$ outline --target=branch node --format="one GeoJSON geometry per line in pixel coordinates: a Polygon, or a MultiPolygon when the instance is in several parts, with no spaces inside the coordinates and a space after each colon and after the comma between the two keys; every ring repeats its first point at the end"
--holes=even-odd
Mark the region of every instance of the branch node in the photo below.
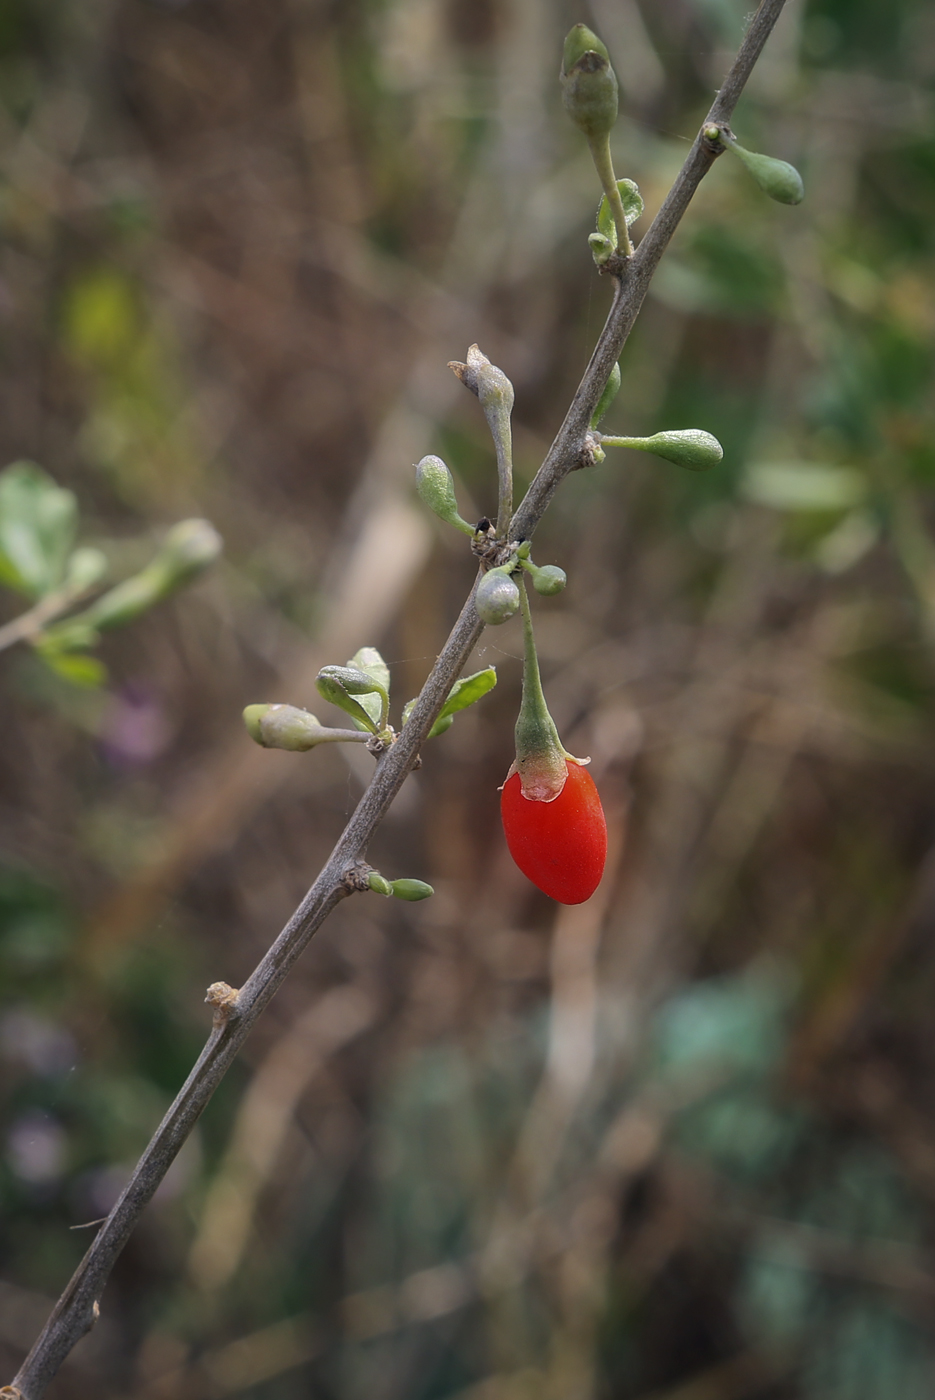
{"type": "Polygon", "coordinates": [[[240,994],[239,990],[222,981],[218,981],[209,986],[205,999],[205,1003],[214,1006],[214,1013],[213,1022],[216,1027],[224,1025],[236,1011],[238,999],[240,994]]]}
{"type": "Polygon", "coordinates": [[[373,868],[366,863],[359,861],[345,870],[341,878],[341,884],[349,893],[364,892],[370,890],[369,876],[373,868]]]}

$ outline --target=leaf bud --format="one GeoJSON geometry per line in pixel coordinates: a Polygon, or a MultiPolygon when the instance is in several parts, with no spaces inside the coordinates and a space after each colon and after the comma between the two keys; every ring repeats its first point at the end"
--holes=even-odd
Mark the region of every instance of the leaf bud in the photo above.
{"type": "Polygon", "coordinates": [[[479,581],[475,596],[475,604],[479,615],[486,624],[497,625],[503,623],[515,614],[520,604],[520,596],[518,587],[511,577],[508,567],[489,570],[479,581]]]}
{"type": "Polygon", "coordinates": [[[394,893],[392,884],[382,875],[378,872],[373,870],[369,872],[368,879],[369,889],[386,897],[391,897],[394,893]]]}
{"type": "Polygon", "coordinates": [[[619,363],[615,362],[611,372],[591,419],[590,427],[595,429],[616,397],[621,385],[621,374],[619,363]]]}
{"type": "Polygon", "coordinates": [[[429,455],[422,458],[416,467],[416,487],[418,495],[425,505],[442,520],[472,537],[475,529],[459,515],[451,472],[445,463],[437,456],[429,455]]]}
{"type": "Polygon", "coordinates": [[[423,900],[433,895],[434,891],[433,887],[422,881],[410,878],[403,878],[389,882],[392,894],[397,898],[412,902],[423,900]]]}
{"type": "Polygon", "coordinates": [[[618,109],[618,87],[607,49],[600,39],[585,24],[577,24],[569,32],[565,40],[560,78],[564,105],[571,119],[590,141],[608,134],[616,122],[618,109]]]}
{"type": "Polygon", "coordinates": [[[159,564],[166,570],[170,588],[174,589],[189,581],[202,572],[218,558],[223,546],[223,541],[213,526],[207,520],[195,518],[180,522],[170,530],[154,563],[159,564]]]}
{"type": "Polygon", "coordinates": [[[788,205],[797,205],[804,199],[805,191],[801,176],[794,166],[785,161],[747,150],[734,141],[728,144],[728,148],[739,158],[760,188],[773,200],[788,205]]]}

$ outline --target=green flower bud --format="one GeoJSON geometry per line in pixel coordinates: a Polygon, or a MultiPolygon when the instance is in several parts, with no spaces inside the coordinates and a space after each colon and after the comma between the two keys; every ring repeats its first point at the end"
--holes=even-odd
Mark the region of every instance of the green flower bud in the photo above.
{"type": "Polygon", "coordinates": [[[416,486],[419,497],[439,518],[472,537],[475,529],[461,517],[458,511],[452,476],[446,464],[438,456],[430,455],[421,459],[416,468],[416,486]]]}
{"type": "Polygon", "coordinates": [[[639,438],[599,435],[600,442],[606,446],[623,446],[651,453],[690,470],[699,471],[708,470],[723,459],[723,450],[721,445],[713,435],[698,429],[663,431],[647,438],[639,438]]]}
{"type": "Polygon", "coordinates": [[[392,884],[386,878],[376,871],[371,871],[368,876],[368,883],[371,890],[387,897],[391,897],[394,893],[392,884]]]}
{"type": "Polygon", "coordinates": [[[566,37],[560,78],[564,105],[572,121],[591,141],[609,133],[616,121],[618,109],[618,85],[606,48],[599,38],[582,23],[574,26],[566,37]]]}
{"type": "Polygon", "coordinates": [[[621,385],[621,374],[619,363],[615,362],[610,375],[593,414],[590,423],[591,428],[595,428],[599,423],[616,397],[621,385]]]}
{"type": "Polygon", "coordinates": [[[487,624],[498,625],[506,621],[516,613],[520,604],[519,591],[507,568],[491,569],[478,583],[474,601],[479,615],[487,624]]]}
{"type": "Polygon", "coordinates": [[[242,715],[248,732],[255,742],[264,747],[303,753],[323,743],[365,741],[367,735],[360,731],[334,729],[323,726],[315,716],[304,710],[286,704],[255,704],[246,707],[242,715]]]}
{"type": "Polygon", "coordinates": [[[397,898],[412,902],[420,901],[433,895],[435,889],[426,883],[415,879],[403,878],[389,882],[392,894],[397,898]]]}
{"type": "Polygon", "coordinates": [[[549,596],[559,593],[565,588],[567,581],[567,576],[559,566],[549,565],[536,569],[533,575],[533,587],[539,595],[549,596]]]}
{"type": "Polygon", "coordinates": [[[805,193],[803,181],[798,171],[790,164],[781,160],[747,150],[735,142],[728,142],[727,148],[739,158],[760,188],[773,200],[788,205],[797,205],[803,201],[805,193]]]}

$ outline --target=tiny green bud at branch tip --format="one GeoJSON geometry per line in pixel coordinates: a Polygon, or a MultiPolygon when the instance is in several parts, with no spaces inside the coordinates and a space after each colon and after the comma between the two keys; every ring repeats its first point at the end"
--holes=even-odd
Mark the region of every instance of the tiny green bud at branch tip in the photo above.
{"type": "Polygon", "coordinates": [[[391,897],[394,893],[392,885],[386,878],[376,871],[371,871],[368,876],[368,883],[371,890],[387,897],[391,897]]]}

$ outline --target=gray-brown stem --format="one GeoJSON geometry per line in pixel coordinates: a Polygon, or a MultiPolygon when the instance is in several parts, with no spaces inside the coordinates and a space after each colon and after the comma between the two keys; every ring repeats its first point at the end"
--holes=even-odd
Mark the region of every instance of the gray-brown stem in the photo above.
{"type": "MultiPolygon", "coordinates": [[[[484,628],[474,608],[473,589],[397,741],[380,759],[373,778],[328,861],[296,911],[243,987],[226,1017],[220,1012],[204,1050],[138,1163],[129,1182],[79,1266],[13,1383],[24,1400],[39,1400],[70,1350],[93,1325],[97,1304],[118,1254],[255,1022],[325,918],[351,890],[346,876],[364,857],[373,834],[416,761],[425,738],[484,628]]],[[[564,422],[511,524],[510,539],[530,538],[561,480],[579,464],[591,415],[636,318],[651,277],[694,192],[717,155],[699,134],[673,187],[635,254],[615,271],[615,293],[609,316],[564,422]]],[[[705,123],[728,120],[785,0],[763,0],[705,123]]]]}

